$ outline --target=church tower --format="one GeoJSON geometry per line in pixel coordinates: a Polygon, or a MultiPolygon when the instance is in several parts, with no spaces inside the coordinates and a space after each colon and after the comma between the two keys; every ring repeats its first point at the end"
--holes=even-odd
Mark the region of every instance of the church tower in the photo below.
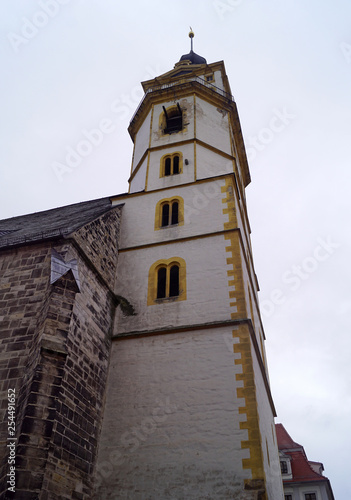
{"type": "Polygon", "coordinates": [[[114,205],[124,204],[119,239],[116,295],[127,299],[134,309],[134,314],[126,315],[118,309],[116,313],[103,423],[96,474],[97,498],[163,499],[258,499],[281,500],[283,495],[274,422],[275,411],[270,390],[264,346],[265,337],[257,297],[258,285],[253,262],[245,192],[250,176],[237,108],[232,95],[223,61],[209,64],[193,51],[193,35],[190,31],[191,50],[168,72],[142,84],[145,94],[130,123],[129,130],[134,146],[128,195],[115,196],[114,205]]]}

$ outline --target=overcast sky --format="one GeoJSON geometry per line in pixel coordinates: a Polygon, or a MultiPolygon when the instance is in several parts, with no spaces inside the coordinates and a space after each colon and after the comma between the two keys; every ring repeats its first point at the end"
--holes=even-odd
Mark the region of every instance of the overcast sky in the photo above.
{"type": "Polygon", "coordinates": [[[293,439],[304,446],[309,459],[323,462],[337,500],[351,499],[349,467],[351,401],[350,324],[351,307],[350,286],[351,203],[350,186],[351,20],[351,1],[342,0],[197,0],[120,2],[115,0],[3,0],[0,5],[0,47],[2,74],[0,82],[1,119],[0,178],[0,219],[125,192],[130,171],[132,143],[127,132],[128,123],[143,93],[139,82],[171,70],[182,54],[189,53],[189,24],[195,32],[194,49],[210,63],[224,59],[232,91],[238,106],[250,164],[252,183],[246,188],[256,270],[258,276],[272,391],[278,415],[277,421],[283,423],[293,439]],[[102,138],[68,165],[67,158],[96,127],[103,131],[102,138]]]}

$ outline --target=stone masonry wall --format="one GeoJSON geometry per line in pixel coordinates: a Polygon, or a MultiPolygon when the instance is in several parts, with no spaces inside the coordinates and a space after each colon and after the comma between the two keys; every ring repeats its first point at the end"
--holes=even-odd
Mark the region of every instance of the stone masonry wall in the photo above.
{"type": "Polygon", "coordinates": [[[0,252],[0,373],[1,377],[0,472],[0,499],[19,498],[23,500],[92,499],[93,475],[104,407],[105,389],[109,361],[111,329],[117,301],[112,292],[117,259],[117,241],[119,229],[120,207],[82,228],[67,239],[26,246],[0,252]],[[16,449],[15,494],[9,490],[8,435],[7,388],[16,389],[16,449]],[[63,266],[68,268],[50,285],[52,248],[56,259],[62,259],[63,266]],[[73,268],[78,269],[79,280],[73,268]]]}
{"type": "Polygon", "coordinates": [[[116,278],[116,270],[118,249],[119,227],[122,207],[118,206],[106,214],[77,230],[72,236],[82,249],[102,276],[112,289],[116,278]]]}
{"type": "MultiPolygon", "coordinates": [[[[41,492],[40,500],[66,498],[91,499],[93,473],[102,419],[105,389],[110,351],[110,333],[114,309],[113,297],[96,279],[94,273],[79,260],[78,266],[81,283],[81,293],[76,293],[63,346],[67,353],[60,389],[60,396],[56,404],[56,420],[51,440],[53,444],[49,453],[45,477],[41,492]],[[48,496],[43,495],[46,491],[48,496]]],[[[69,247],[58,248],[60,254],[71,251],[69,247]]],[[[67,280],[60,285],[66,291],[69,284],[67,280]]],[[[68,309],[68,301],[60,306],[60,310],[68,309]]],[[[60,353],[60,346],[57,346],[56,356],[60,353]]]]}
{"type": "Polygon", "coordinates": [[[38,317],[49,285],[50,255],[50,247],[39,245],[33,245],[1,252],[0,257],[0,393],[1,401],[0,418],[0,498],[4,498],[4,493],[7,487],[8,459],[9,449],[6,445],[8,436],[7,419],[8,389],[14,389],[16,396],[16,427],[18,431],[23,410],[24,399],[22,395],[28,390],[24,385],[24,381],[29,355],[35,334],[38,317]]]}

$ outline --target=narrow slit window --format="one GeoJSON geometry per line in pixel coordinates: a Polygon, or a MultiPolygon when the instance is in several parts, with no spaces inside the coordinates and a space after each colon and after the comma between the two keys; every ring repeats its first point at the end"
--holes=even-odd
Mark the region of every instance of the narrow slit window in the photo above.
{"type": "Polygon", "coordinates": [[[169,203],[165,203],[162,207],[162,227],[168,226],[169,224],[169,203]]]}
{"type": "Polygon", "coordinates": [[[167,271],[165,267],[161,267],[158,271],[157,276],[157,298],[165,298],[166,296],[166,279],[167,271]]]}
{"type": "Polygon", "coordinates": [[[179,156],[177,155],[176,154],[173,158],[173,174],[179,174],[179,156]]]}
{"type": "Polygon", "coordinates": [[[177,265],[173,265],[170,269],[170,276],[169,291],[169,295],[170,297],[174,297],[179,295],[179,268],[177,265]]]}
{"type": "Polygon", "coordinates": [[[167,176],[171,175],[171,158],[169,157],[168,156],[165,160],[165,176],[167,176]]]}
{"type": "Polygon", "coordinates": [[[177,201],[174,201],[172,205],[171,223],[172,224],[178,224],[179,216],[179,205],[177,201]]]}

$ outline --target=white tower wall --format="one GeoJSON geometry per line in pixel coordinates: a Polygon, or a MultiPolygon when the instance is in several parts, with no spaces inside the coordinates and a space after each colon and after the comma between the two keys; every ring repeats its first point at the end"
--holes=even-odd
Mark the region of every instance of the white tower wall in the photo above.
{"type": "Polygon", "coordinates": [[[274,408],[270,392],[264,350],[264,335],[257,298],[258,285],[253,264],[244,189],[250,180],[236,107],[231,98],[223,63],[205,64],[189,64],[185,61],[180,63],[170,72],[144,84],[146,95],[129,128],[135,145],[129,196],[116,198],[115,203],[124,203],[119,244],[119,257],[115,293],[133,305],[135,314],[127,316],[121,308],[117,309],[113,337],[105,417],[98,463],[99,498],[159,499],[184,498],[197,500],[201,498],[282,500],[283,495],[274,425],[274,408]],[[174,261],[179,267],[179,290],[176,295],[157,296],[158,265],[167,268],[174,261]],[[182,127],[165,133],[165,115],[163,110],[179,105],[182,115],[182,127]],[[178,204],[178,222],[161,226],[161,208],[164,203],[171,205],[175,199],[178,204]],[[180,154],[181,172],[165,176],[162,164],[164,156],[180,154]]]}

